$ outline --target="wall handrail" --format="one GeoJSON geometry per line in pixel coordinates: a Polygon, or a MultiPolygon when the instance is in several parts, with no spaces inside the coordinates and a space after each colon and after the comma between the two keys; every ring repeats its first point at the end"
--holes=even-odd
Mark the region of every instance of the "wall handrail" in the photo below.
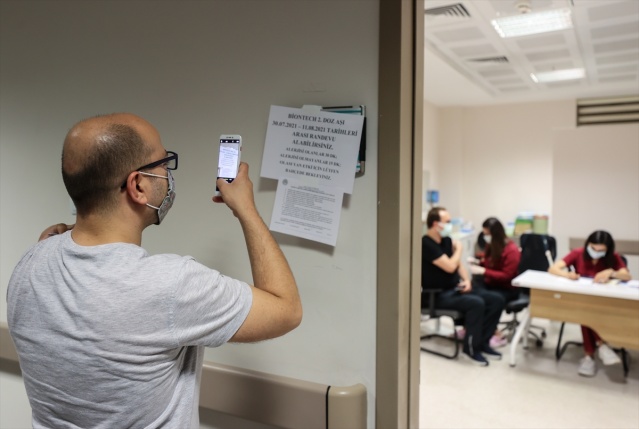
{"type": "MultiPolygon", "coordinates": [[[[293,429],[301,428],[310,429],[320,429],[347,428],[359,429],[367,427],[367,405],[366,388],[361,384],[343,387],[333,386],[206,361],[203,366],[200,393],[200,407],[277,427],[293,429]]],[[[0,358],[18,363],[18,356],[9,332],[7,322],[0,321],[0,358]]]]}
{"type": "MultiPolygon", "coordinates": [[[[639,241],[635,240],[625,240],[615,240],[615,251],[620,254],[627,255],[639,255],[639,241]]],[[[582,247],[584,245],[586,238],[569,237],[569,246],[570,250],[582,247]]]]}

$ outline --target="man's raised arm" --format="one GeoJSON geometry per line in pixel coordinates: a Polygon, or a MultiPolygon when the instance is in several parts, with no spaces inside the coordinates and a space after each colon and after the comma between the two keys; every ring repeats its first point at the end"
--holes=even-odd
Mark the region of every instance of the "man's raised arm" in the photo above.
{"type": "Polygon", "coordinates": [[[283,253],[259,214],[254,204],[253,186],[248,176],[248,164],[241,163],[236,179],[230,184],[221,179],[216,182],[222,196],[212,198],[216,202],[224,202],[233,212],[240,222],[246,242],[254,282],[252,307],[245,321],[230,341],[235,342],[253,342],[278,337],[296,328],[302,321],[302,306],[294,276],[283,253]]]}

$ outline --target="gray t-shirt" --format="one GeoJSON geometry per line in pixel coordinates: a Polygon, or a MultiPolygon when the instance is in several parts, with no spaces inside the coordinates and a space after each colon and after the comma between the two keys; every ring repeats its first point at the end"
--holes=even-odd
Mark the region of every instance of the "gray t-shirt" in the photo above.
{"type": "Polygon", "coordinates": [[[89,247],[76,245],[69,232],[40,241],[28,251],[15,268],[8,286],[8,324],[19,355],[21,367],[32,410],[34,428],[186,428],[199,426],[198,401],[204,346],[220,346],[230,339],[244,322],[252,303],[252,292],[246,283],[227,277],[197,262],[193,258],[169,254],[150,255],[138,245],[117,243],[89,247]]]}

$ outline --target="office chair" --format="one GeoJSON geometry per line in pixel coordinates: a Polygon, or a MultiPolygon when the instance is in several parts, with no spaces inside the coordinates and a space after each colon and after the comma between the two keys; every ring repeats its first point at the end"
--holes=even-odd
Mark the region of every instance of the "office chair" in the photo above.
{"type": "MultiPolygon", "coordinates": [[[[529,269],[543,271],[547,271],[550,266],[556,257],[556,241],[554,237],[547,235],[541,234],[525,233],[520,238],[521,257],[517,272],[520,274],[529,269]]],[[[517,317],[518,313],[529,306],[530,300],[530,288],[520,288],[520,293],[518,298],[507,303],[505,307],[506,314],[513,314],[512,319],[508,321],[502,331],[507,331],[510,340],[519,324],[517,317]]],[[[536,346],[541,347],[547,335],[544,327],[536,326],[531,324],[528,334],[534,337],[536,346]],[[531,329],[536,329],[540,330],[539,335],[531,329]]]]}
{"type": "MultiPolygon", "coordinates": [[[[567,341],[562,346],[562,340],[564,328],[566,322],[562,322],[559,333],[558,340],[555,352],[555,356],[557,361],[561,359],[567,348],[571,345],[579,346],[583,346],[583,342],[575,341],[567,341]]],[[[628,356],[627,351],[623,348],[612,348],[617,352],[621,354],[622,366],[623,366],[624,376],[628,376],[627,375],[629,369],[628,364],[628,356]]],[[[628,264],[627,259],[624,255],[620,255],[620,257],[626,266],[626,268],[628,264]]]]}
{"type": "Polygon", "coordinates": [[[434,320],[437,322],[437,329],[432,333],[420,336],[420,340],[429,339],[434,337],[443,338],[447,340],[452,340],[454,344],[454,349],[452,354],[446,354],[436,350],[429,349],[420,344],[420,350],[449,359],[454,359],[458,356],[462,342],[457,333],[455,326],[464,325],[463,313],[455,310],[445,309],[439,309],[435,307],[436,295],[443,289],[425,289],[421,292],[426,295],[427,306],[421,308],[421,314],[428,317],[427,321],[434,320]],[[453,333],[452,337],[448,335],[444,335],[439,332],[440,317],[447,317],[453,319],[453,333]]]}

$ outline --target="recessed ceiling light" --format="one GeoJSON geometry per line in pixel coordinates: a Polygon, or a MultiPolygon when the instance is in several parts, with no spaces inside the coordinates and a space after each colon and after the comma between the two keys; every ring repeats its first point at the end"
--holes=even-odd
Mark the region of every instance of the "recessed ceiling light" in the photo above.
{"type": "Polygon", "coordinates": [[[537,74],[531,73],[530,76],[534,82],[539,83],[544,83],[580,79],[585,77],[585,73],[584,69],[580,68],[576,68],[572,69],[567,69],[538,73],[537,74]]]}
{"type": "Polygon", "coordinates": [[[570,9],[565,8],[556,9],[502,17],[491,20],[491,24],[502,38],[516,37],[561,30],[572,28],[571,13],[570,9]]]}

